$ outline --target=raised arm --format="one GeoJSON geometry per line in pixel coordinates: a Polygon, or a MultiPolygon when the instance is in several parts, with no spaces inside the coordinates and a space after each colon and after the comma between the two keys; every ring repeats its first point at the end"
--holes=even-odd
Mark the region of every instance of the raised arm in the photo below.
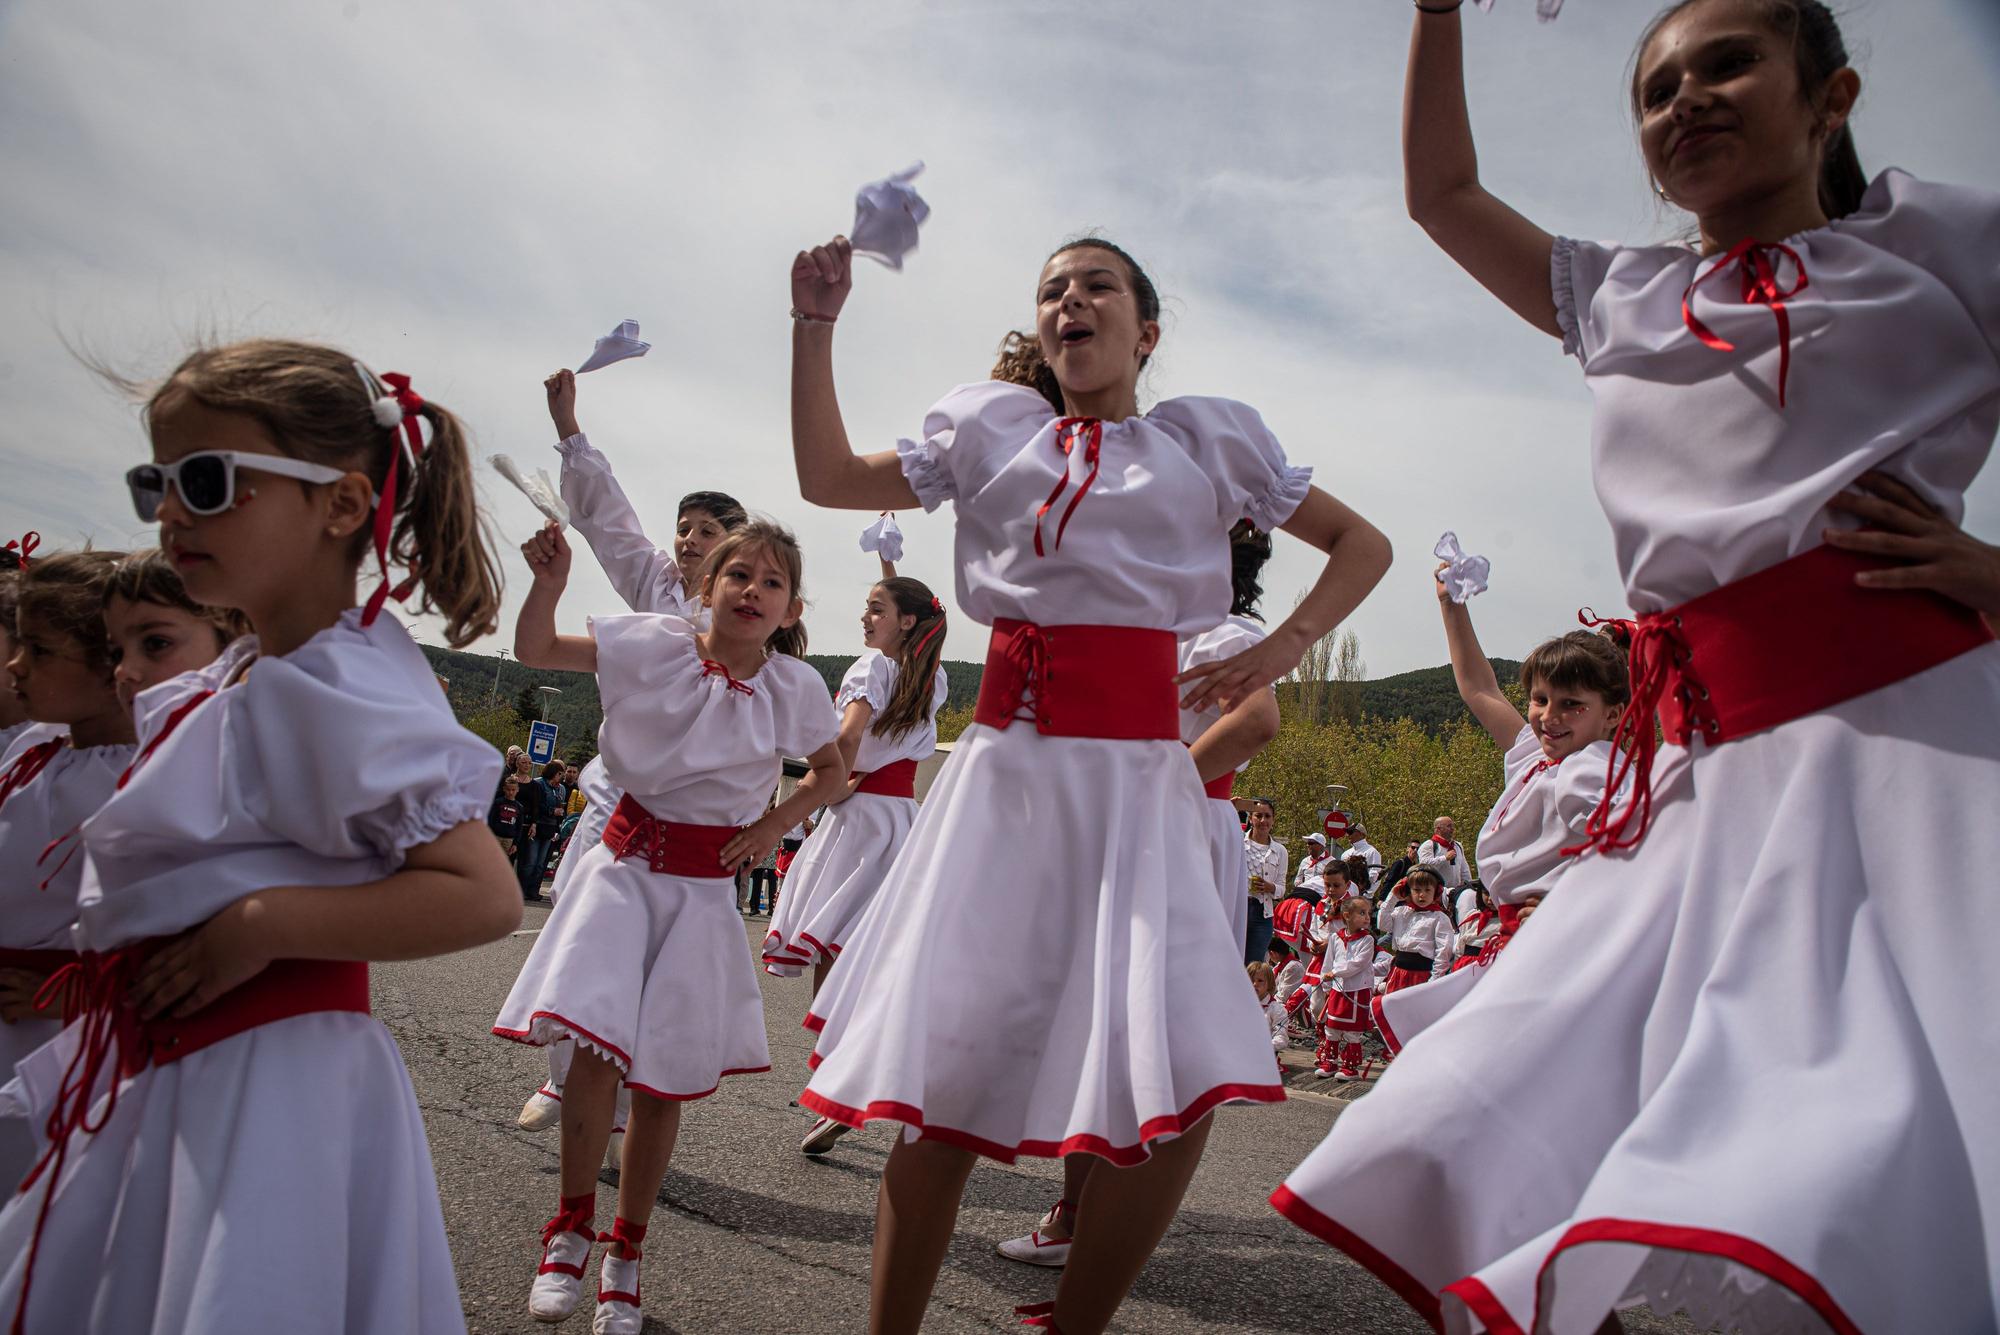
{"type": "Polygon", "coordinates": [[[573,372],[564,368],[544,381],[550,417],[558,434],[557,450],[561,456],[559,487],[577,532],[582,535],[620,598],[635,612],[678,612],[681,576],[671,552],[655,544],[646,534],[636,512],[613,473],[609,460],[589,443],[576,418],[576,384],[573,372]]]}
{"type": "MultiPolygon", "coordinates": [[[[1434,586],[1442,615],[1454,677],[1461,698],[1490,737],[1503,751],[1511,747],[1527,722],[1504,694],[1477,638],[1467,606],[1452,601],[1443,582],[1434,571],[1434,586]]],[[[1436,572],[1444,571],[1448,566],[1441,562],[1436,572]]]]}
{"type": "Polygon", "coordinates": [[[1349,507],[1314,486],[1292,516],[1280,528],[1328,555],[1317,581],[1292,613],[1259,644],[1230,658],[1188,669],[1176,679],[1185,686],[1182,708],[1199,709],[1212,700],[1220,700],[1226,710],[1256,690],[1269,685],[1297,665],[1306,648],[1347,618],[1387,572],[1393,554],[1388,538],[1349,507]]]}
{"type": "Polygon", "coordinates": [[[904,476],[894,450],[858,456],[851,447],[837,401],[832,366],[833,327],[852,285],[852,247],[845,237],[836,237],[827,244],[797,254],[791,274],[794,321],[791,404],[794,454],[802,499],[828,508],[870,510],[917,508],[919,501],[904,476]]]}
{"type": "Polygon", "coordinates": [[[1267,689],[1249,693],[1230,708],[1196,740],[1191,751],[1201,781],[1206,784],[1234,771],[1254,757],[1279,731],[1280,717],[1275,694],[1267,689]]]}
{"type": "Polygon", "coordinates": [[[1406,200],[1409,213],[1442,249],[1507,306],[1544,333],[1561,337],[1551,285],[1552,237],[1486,190],[1480,182],[1464,87],[1460,12],[1455,8],[1447,12],[1416,11],[1406,82],[1403,136],[1406,200]]]}
{"type": "Polygon", "coordinates": [[[515,655],[520,662],[529,667],[586,672],[597,671],[596,641],[587,636],[565,636],[557,633],[554,614],[571,567],[572,552],[559,526],[552,522],[521,547],[534,577],[517,619],[515,655]]]}

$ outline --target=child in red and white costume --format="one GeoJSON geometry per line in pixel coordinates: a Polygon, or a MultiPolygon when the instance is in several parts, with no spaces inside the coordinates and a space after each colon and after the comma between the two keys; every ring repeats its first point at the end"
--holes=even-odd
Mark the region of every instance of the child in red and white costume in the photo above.
{"type": "Polygon", "coordinates": [[[74,1024],[19,1066],[15,1089],[52,1140],[27,1188],[0,1213],[0,1304],[32,1332],[228,1331],[461,1332],[463,1320],[422,1120],[396,1044],[368,1012],[367,959],[412,959],[498,940],[519,924],[517,885],[484,820],[500,768],[492,747],[456,724],[426,658],[383,606],[391,560],[407,555],[422,572],[423,605],[442,612],[447,642],[460,646],[489,629],[500,596],[478,520],[463,428],[396,374],[377,379],[343,353],[315,345],[261,340],[195,352],[165,382],[146,409],[154,460],[127,475],[142,520],[153,520],[191,600],[243,611],[254,629],[207,667],[141,693],[135,702],[140,749],[121,788],[82,826],[74,1024]],[[380,584],[358,609],[359,548],[372,527],[380,584]]]}
{"type": "Polygon", "coordinates": [[[954,502],[959,607],[995,628],[978,712],[930,792],[901,857],[812,1009],[816,1069],[801,1103],[851,1124],[891,1117],[910,1129],[885,1166],[873,1271],[872,1329],[908,1332],[919,1326],[974,1158],[1091,1151],[1129,1169],[1092,1175],[1077,1211],[1118,1225],[1080,1231],[1048,1321],[1085,1335],[1104,1328],[1166,1227],[1197,1161],[1215,1104],[1283,1096],[1201,838],[1205,799],[1179,730],[1178,710],[1264,690],[1372,587],[1388,557],[1384,540],[1295,469],[1252,410],[1224,400],[1180,399],[1137,413],[1137,373],[1158,339],[1158,296],[1130,258],[1097,240],[1063,248],[1036,280],[1043,391],[992,382],[957,388],[928,414],[922,438],[891,454],[854,455],[834,400],[830,334],[851,282],[849,246],[839,238],[794,262],[794,451],[806,500],[867,511],[954,502]],[[1176,700],[1177,641],[1221,623],[1230,605],[1227,530],[1245,516],[1264,531],[1283,526],[1337,558],[1288,622],[1244,655],[1192,670],[1176,700]],[[980,941],[975,975],[934,940],[980,941]]]}
{"type": "Polygon", "coordinates": [[[1329,996],[1320,1023],[1321,1040],[1314,1056],[1317,1074],[1345,1081],[1359,1078],[1363,1038],[1370,1029],[1370,1007],[1374,997],[1376,942],[1369,925],[1370,909],[1367,900],[1352,896],[1341,903],[1338,910],[1341,925],[1330,940],[1322,969],[1329,996]]]}
{"type": "Polygon", "coordinates": [[[1470,710],[1496,744],[1505,748],[1502,791],[1481,829],[1478,844],[1480,866],[1493,905],[1489,912],[1462,913],[1457,942],[1478,945],[1476,957],[1459,959],[1450,976],[1433,987],[1401,991],[1380,1000],[1374,1014],[1389,1049],[1396,1053],[1486,979],[1522,923],[1523,907],[1547,897],[1588,837],[1588,819],[1602,805],[1614,762],[1612,742],[1630,699],[1630,680],[1623,652],[1608,635],[1576,630],[1538,645],[1522,664],[1519,676],[1528,707],[1525,718],[1504,694],[1474,630],[1467,606],[1451,599],[1441,579],[1434,583],[1458,689],[1470,710]]]}
{"type": "MultiPolygon", "coordinates": [[[[28,718],[15,743],[0,760],[0,1084],[12,1076],[14,1064],[55,1037],[62,1027],[62,1007],[42,990],[49,977],[76,958],[71,934],[84,865],[75,836],[83,822],[109,799],[135,752],[132,718],[117,689],[101,620],[104,593],[122,556],[115,552],[86,551],[36,558],[27,569],[7,575],[8,637],[13,650],[6,662],[10,698],[19,700],[28,718]]],[[[10,1193],[31,1167],[39,1151],[36,1129],[21,1115],[0,1116],[0,1180],[10,1193]]]]}
{"type": "Polygon", "coordinates": [[[834,739],[837,727],[821,677],[793,651],[803,650],[800,562],[795,541],[775,525],[752,521],[723,538],[709,553],[702,590],[714,623],[705,633],[679,617],[635,613],[594,619],[589,637],[557,635],[553,615],[571,563],[568,543],[553,523],[523,547],[536,580],[520,614],[515,653],[527,665],[596,673],[606,714],[599,741],[608,774],[625,792],[601,842],[584,854],[573,882],[553,909],[494,1024],[499,1036],[540,1045],[566,1035],[578,1042],[565,1088],[559,1210],[543,1231],[542,1259],[528,1304],[536,1320],[560,1321],[576,1306],[593,1235],[597,1173],[611,1130],[617,1086],[635,1091],[621,1166],[617,1213],[603,1260],[593,1330],[599,1335],[631,1335],[641,1329],[640,1246],[678,1131],[681,1103],[712,1094],[723,1077],[769,1069],[760,995],[733,896],[732,868],[762,855],[845,774],[834,739]],[[765,811],[789,755],[805,755],[812,770],[789,798],[765,811]]]}
{"type": "Polygon", "coordinates": [[[1640,43],[1633,90],[1642,153],[1663,195],[1695,215],[1699,245],[1615,246],[1556,239],[1499,202],[1476,180],[1456,13],[1418,15],[1410,64],[1408,198],[1425,229],[1492,291],[1577,356],[1594,397],[1593,470],[1637,623],[1632,652],[1634,795],[1590,820],[1592,843],[1475,992],[1408,1048],[1379,1087],[1342,1117],[1325,1150],[1338,1162],[1367,1145],[1367,1170],[1345,1185],[1317,1172],[1279,1207],[1362,1257],[1415,1306],[1451,1329],[1590,1331],[1631,1302],[1742,1330],[1995,1330],[2000,1318],[2000,1159],[1990,1144],[2000,1099],[1993,1035],[2000,973],[1938,967],[2000,857],[2000,821],[1966,818],[1968,795],[2000,791],[2000,648],[1974,611],[1927,592],[1944,573],[1849,554],[1839,497],[1870,470],[1885,470],[1955,522],[2000,424],[2000,194],[1862,171],[1846,123],[1860,90],[1834,18],[1817,0],[1746,6],[1702,0],[1674,8],[1640,43]],[[1508,1128],[1509,1154],[1490,1155],[1492,1127],[1508,1128]]]}
{"type": "MultiPolygon", "coordinates": [[[[707,616],[696,587],[701,565],[714,545],[748,518],[741,504],[726,493],[697,491],[680,499],[671,549],[660,547],[649,537],[606,457],[591,444],[576,419],[576,374],[564,368],[543,381],[548,409],[558,437],[560,495],[570,511],[572,527],[584,538],[619,597],[634,612],[674,615],[704,628],[707,616]]],[[[584,765],[577,780],[587,804],[548,892],[552,906],[573,878],[582,854],[599,841],[623,793],[606,775],[601,756],[584,765]]],[[[564,1038],[548,1046],[549,1079],[525,1104],[517,1120],[525,1130],[539,1130],[555,1124],[575,1043],[564,1038]]],[[[629,1107],[629,1091],[622,1086],[606,1161],[618,1165],[629,1107]]]]}
{"type": "Polygon", "coordinates": [[[1443,892],[1440,875],[1429,865],[1413,869],[1382,903],[1377,918],[1378,931],[1387,938],[1393,961],[1382,990],[1389,993],[1428,982],[1448,972],[1455,949],[1455,928],[1439,900],[1443,892]]]}

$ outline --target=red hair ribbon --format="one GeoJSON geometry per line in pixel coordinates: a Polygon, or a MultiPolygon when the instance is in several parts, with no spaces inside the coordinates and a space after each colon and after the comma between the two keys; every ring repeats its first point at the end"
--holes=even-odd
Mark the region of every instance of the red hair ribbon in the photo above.
{"type": "Polygon", "coordinates": [[[937,614],[933,625],[928,629],[912,651],[912,660],[919,658],[932,640],[945,629],[945,612],[939,599],[933,597],[930,608],[937,614]]]}
{"type": "MultiPolygon", "coordinates": [[[[373,543],[382,579],[365,606],[361,623],[364,628],[372,624],[388,597],[406,600],[419,583],[414,571],[400,584],[391,586],[389,557],[401,477],[404,445],[401,441],[392,453],[374,516],[373,543]]],[[[407,444],[412,475],[423,450],[420,418],[425,400],[411,388],[410,376],[392,371],[378,377],[392,391],[376,404],[392,403],[401,413],[394,425],[382,419],[387,415],[378,413],[378,419],[388,430],[400,430],[407,444]]]]}
{"type": "Polygon", "coordinates": [[[1719,337],[1694,315],[1691,304],[1696,288],[1734,265],[1739,271],[1743,303],[1768,306],[1776,318],[1780,353],[1778,396],[1780,408],[1784,407],[1791,354],[1790,324],[1785,302],[1809,286],[1807,272],[1795,250],[1781,244],[1764,244],[1748,238],[1731,248],[1709,272],[1691,282],[1683,296],[1682,309],[1685,326],[1705,345],[1722,352],[1735,352],[1735,345],[1719,337]],[[1787,257],[1796,271],[1796,281],[1788,288],[1779,288],[1775,256],[1787,257]]]}
{"type": "Polygon", "coordinates": [[[711,659],[701,659],[702,667],[701,678],[718,675],[723,677],[726,683],[725,690],[739,692],[747,696],[754,696],[755,692],[752,686],[734,677],[722,663],[711,659]]]}
{"type": "Polygon", "coordinates": [[[1089,471],[1078,492],[1065,509],[1056,532],[1054,547],[1058,551],[1068,522],[1099,474],[1103,427],[1101,418],[1069,417],[1056,422],[1055,442],[1063,457],[1063,470],[1055,488],[1037,511],[1034,546],[1037,556],[1045,556],[1041,523],[1068,485],[1070,457],[1080,436],[1084,441],[1084,458],[1089,471]]]}
{"type": "Polygon", "coordinates": [[[40,545],[40,534],[36,531],[28,531],[21,538],[7,541],[3,550],[14,554],[15,562],[21,568],[27,568],[33,551],[40,545]]]}

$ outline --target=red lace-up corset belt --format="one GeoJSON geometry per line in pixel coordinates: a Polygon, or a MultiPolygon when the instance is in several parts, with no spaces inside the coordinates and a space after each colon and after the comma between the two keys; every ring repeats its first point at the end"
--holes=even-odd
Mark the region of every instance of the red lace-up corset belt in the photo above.
{"type": "Polygon", "coordinates": [[[975,722],[1001,730],[1017,722],[1029,722],[1043,735],[1124,740],[1179,740],[1177,645],[1173,633],[1158,629],[1097,625],[1045,625],[1002,618],[995,621],[975,712],[975,722]]]}

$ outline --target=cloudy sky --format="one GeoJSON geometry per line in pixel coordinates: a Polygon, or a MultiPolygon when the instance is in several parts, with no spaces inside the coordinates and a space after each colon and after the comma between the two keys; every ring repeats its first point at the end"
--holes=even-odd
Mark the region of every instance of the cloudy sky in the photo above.
{"type": "MultiPolygon", "coordinates": [[[[1401,0],[708,3],[314,0],[285,4],[0,0],[0,389],[1,535],[38,528],[47,544],[144,542],[118,478],[146,449],[133,412],[77,365],[64,338],[139,373],[163,373],[196,334],[280,333],[333,341],[467,417],[481,449],[556,468],[539,381],[623,317],[639,318],[653,353],[583,379],[580,417],[664,539],[683,490],[724,488],[796,525],[805,540],[814,648],[858,649],[855,614],[873,568],[855,542],[866,517],[808,509],[796,499],[787,446],[788,262],[796,249],[847,227],[855,186],[921,158],[934,215],[905,273],[863,268],[836,352],[850,434],[889,447],[947,387],[983,376],[1002,332],[1029,322],[1039,261],[1062,238],[1096,228],[1138,254],[1168,297],[1167,339],[1144,394],[1218,393],[1257,404],[1294,456],[1394,538],[1399,563],[1353,621],[1373,676],[1443,662],[1427,553],[1445,527],[1495,561],[1495,588],[1474,606],[1489,651],[1516,657],[1587,604],[1622,607],[1608,535],[1587,480],[1588,399],[1572,362],[1474,288],[1402,215],[1396,129],[1409,6],[1401,0]]],[[[1680,225],[1653,207],[1623,113],[1623,70],[1652,0],[1573,0],[1555,25],[1537,26],[1527,0],[1466,19],[1475,117],[1487,183],[1549,229],[1602,238],[1662,239],[1680,225]]],[[[1865,164],[2000,187],[2000,10],[1989,0],[1850,0],[1846,24],[1868,86],[1856,125],[1865,164]]],[[[908,518],[908,570],[949,595],[949,517],[908,518]]],[[[1296,543],[1273,564],[1266,610],[1282,614],[1315,565],[1296,543]]],[[[517,542],[536,522],[525,499],[482,472],[496,525],[517,542]]],[[[563,609],[570,627],[616,600],[583,561],[563,609]]],[[[2000,535],[2000,469],[1973,490],[1969,526],[2000,535]]],[[[984,645],[967,633],[947,652],[977,659],[984,645]]]]}

